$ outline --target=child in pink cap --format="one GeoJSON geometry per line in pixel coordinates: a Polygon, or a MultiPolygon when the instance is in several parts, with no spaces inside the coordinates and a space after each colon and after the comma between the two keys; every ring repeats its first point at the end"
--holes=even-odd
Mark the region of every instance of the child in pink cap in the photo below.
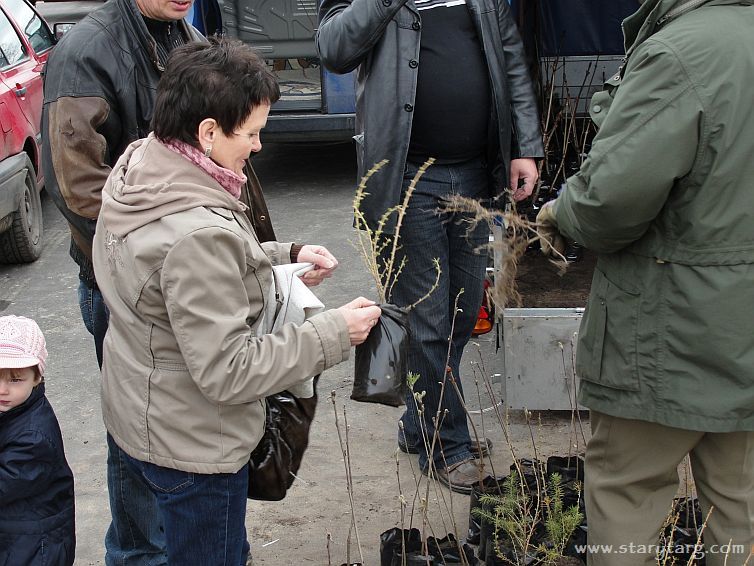
{"type": "Polygon", "coordinates": [[[44,391],[44,373],[47,354],[44,337],[38,325],[31,319],[15,316],[2,316],[0,320],[0,564],[7,566],[30,566],[41,565],[68,566],[73,564],[75,551],[75,533],[73,477],[65,457],[59,424],[44,391]]]}

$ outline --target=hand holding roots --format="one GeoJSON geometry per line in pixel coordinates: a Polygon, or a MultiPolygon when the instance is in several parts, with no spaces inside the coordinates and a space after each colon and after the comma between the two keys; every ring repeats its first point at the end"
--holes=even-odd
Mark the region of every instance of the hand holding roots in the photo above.
{"type": "MultiPolygon", "coordinates": [[[[489,251],[497,252],[499,259],[494,272],[494,284],[488,290],[490,298],[499,309],[511,305],[521,306],[521,298],[516,288],[516,276],[519,259],[524,255],[528,246],[538,240],[544,245],[544,240],[552,237],[547,231],[543,231],[538,221],[534,223],[518,214],[514,208],[508,211],[486,208],[477,200],[455,195],[448,198],[442,211],[448,212],[465,213],[469,233],[481,222],[485,222],[494,234],[494,228],[502,226],[502,237],[486,245],[489,251]]],[[[562,253],[566,244],[555,228],[554,230],[563,243],[560,248],[553,247],[551,253],[553,263],[563,272],[568,265],[562,253]]]]}
{"type": "Polygon", "coordinates": [[[566,244],[565,238],[559,232],[555,218],[554,209],[554,201],[548,201],[541,208],[536,218],[536,228],[539,235],[541,250],[544,255],[557,259],[558,256],[562,257],[565,250],[566,244]]]}

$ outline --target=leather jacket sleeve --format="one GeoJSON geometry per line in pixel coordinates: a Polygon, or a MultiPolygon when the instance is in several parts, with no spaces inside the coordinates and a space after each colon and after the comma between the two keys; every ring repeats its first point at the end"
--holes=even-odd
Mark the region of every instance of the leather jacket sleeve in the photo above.
{"type": "Polygon", "coordinates": [[[323,0],[319,10],[320,24],[316,36],[317,48],[322,62],[328,70],[341,74],[348,73],[357,67],[380,39],[387,25],[399,10],[406,4],[407,0],[394,0],[387,2],[380,0],[323,0]]]}
{"type": "Polygon", "coordinates": [[[247,158],[243,173],[247,176],[247,181],[242,189],[241,200],[248,207],[246,215],[251,223],[260,242],[276,241],[276,236],[264,195],[262,191],[261,185],[251,163],[247,158]]]}
{"type": "Polygon", "coordinates": [[[105,138],[98,130],[108,118],[110,107],[104,99],[99,97],[62,97],[49,104],[47,132],[52,162],[62,203],[61,210],[73,229],[76,242],[89,258],[97,219],[101,205],[101,191],[112,168],[105,162],[110,149],[105,138]]]}
{"type": "Polygon", "coordinates": [[[507,0],[498,1],[499,8],[498,18],[503,48],[512,114],[513,138],[512,159],[525,157],[534,158],[544,157],[544,151],[541,133],[539,115],[523,45],[517,27],[507,0]]]}

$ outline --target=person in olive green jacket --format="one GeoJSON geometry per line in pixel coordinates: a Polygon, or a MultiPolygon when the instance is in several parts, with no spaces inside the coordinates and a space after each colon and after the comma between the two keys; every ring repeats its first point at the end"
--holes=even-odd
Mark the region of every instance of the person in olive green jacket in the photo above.
{"type": "Polygon", "coordinates": [[[704,535],[708,565],[727,564],[743,564],[754,545],[754,315],[754,128],[754,2],[750,0],[647,0],[624,24],[627,59],[625,66],[592,101],[591,113],[600,127],[587,160],[559,197],[543,208],[538,219],[549,240],[542,248],[547,253],[567,236],[598,253],[598,262],[578,341],[577,370],[581,381],[579,401],[591,409],[592,438],[587,446],[585,492],[590,544],[611,545],[589,554],[590,565],[654,564],[657,538],[678,487],[677,465],[689,454],[703,514],[712,510],[704,535]],[[731,541],[740,547],[718,547],[731,541]]]}

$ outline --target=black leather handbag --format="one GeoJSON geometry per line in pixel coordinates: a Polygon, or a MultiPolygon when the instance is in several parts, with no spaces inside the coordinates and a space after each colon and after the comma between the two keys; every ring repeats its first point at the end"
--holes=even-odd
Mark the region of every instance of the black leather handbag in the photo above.
{"type": "Polygon", "coordinates": [[[300,398],[287,391],[268,396],[266,400],[266,417],[265,430],[261,440],[250,456],[248,498],[257,500],[274,501],[282,500],[295,479],[309,441],[309,430],[315,413],[317,402],[316,384],[319,376],[314,378],[314,395],[308,398],[300,398]]]}

